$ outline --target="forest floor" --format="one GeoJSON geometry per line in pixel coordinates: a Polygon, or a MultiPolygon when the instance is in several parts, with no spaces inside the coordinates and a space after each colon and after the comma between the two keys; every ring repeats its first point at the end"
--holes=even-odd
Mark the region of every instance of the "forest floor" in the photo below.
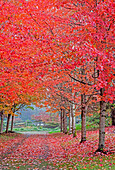
{"type": "Polygon", "coordinates": [[[113,170],[115,167],[115,127],[111,126],[106,128],[106,134],[105,149],[107,152],[107,154],[99,153],[95,153],[95,152],[98,147],[98,130],[92,131],[87,131],[87,141],[83,143],[80,144],[80,132],[77,132],[77,137],[73,138],[72,135],[66,135],[61,133],[51,134],[19,134],[13,133],[0,135],[0,170],[4,170],[8,169],[13,170],[53,170],[84,170],[82,169],[91,170],[89,169],[96,170],[102,170],[100,169],[107,170],[113,170]]]}

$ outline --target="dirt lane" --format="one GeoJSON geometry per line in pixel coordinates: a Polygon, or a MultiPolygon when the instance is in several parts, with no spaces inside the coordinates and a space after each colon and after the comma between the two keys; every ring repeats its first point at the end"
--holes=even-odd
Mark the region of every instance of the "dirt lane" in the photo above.
{"type": "Polygon", "coordinates": [[[50,134],[46,131],[29,131],[25,132],[18,132],[21,134],[29,135],[33,135],[37,134],[40,135],[38,134],[43,135],[50,134]]]}
{"type": "Polygon", "coordinates": [[[0,170],[9,169],[10,166],[11,168],[13,164],[14,167],[14,161],[18,166],[18,163],[20,168],[20,163],[25,165],[25,169],[30,169],[32,168],[28,168],[28,166],[32,161],[32,165],[37,166],[38,169],[45,170],[47,169],[48,165],[46,162],[47,159],[50,154],[49,149],[48,142],[48,133],[47,135],[44,131],[42,134],[32,134],[28,132],[28,133],[23,134],[23,138],[17,143],[7,150],[7,152],[4,152],[1,157],[0,160],[0,170]]]}

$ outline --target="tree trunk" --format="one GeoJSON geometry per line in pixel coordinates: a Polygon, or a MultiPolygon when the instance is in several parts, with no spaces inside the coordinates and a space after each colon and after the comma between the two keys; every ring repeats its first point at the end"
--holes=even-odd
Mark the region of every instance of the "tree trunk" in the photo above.
{"type": "Polygon", "coordinates": [[[69,119],[69,134],[72,134],[72,113],[73,107],[72,109],[72,104],[70,104],[70,108],[69,119]]]}
{"type": "Polygon", "coordinates": [[[67,134],[67,115],[65,111],[65,134],[67,134]]]}
{"type": "Polygon", "coordinates": [[[81,114],[81,143],[85,141],[86,141],[86,114],[87,110],[86,105],[86,98],[85,94],[81,94],[81,103],[82,107],[81,114]]]}
{"type": "Polygon", "coordinates": [[[8,114],[7,123],[6,129],[6,133],[8,133],[8,131],[10,119],[11,114],[8,114]]]}
{"type": "MultiPolygon", "coordinates": [[[[105,119],[106,105],[105,101],[101,100],[103,101],[100,101],[100,116],[99,131],[99,142],[98,151],[103,151],[103,149],[105,146],[105,119]]],[[[101,96],[103,96],[104,89],[102,88],[101,87],[100,92],[101,96]]]]}
{"type": "Polygon", "coordinates": [[[12,116],[11,127],[11,133],[13,130],[13,126],[14,120],[14,116],[12,116]]]}
{"type": "Polygon", "coordinates": [[[1,111],[1,124],[0,133],[3,133],[3,111],[1,111]]]}
{"type": "Polygon", "coordinates": [[[62,109],[62,113],[63,117],[62,115],[63,120],[62,118],[63,122],[63,133],[65,133],[65,127],[64,114],[64,109],[62,109]]]}
{"type": "Polygon", "coordinates": [[[60,130],[62,133],[63,129],[63,110],[61,108],[61,113],[60,120],[61,118],[60,130]]]}
{"type": "Polygon", "coordinates": [[[67,134],[67,118],[66,113],[64,108],[63,110],[63,133],[67,134]]]}
{"type": "Polygon", "coordinates": [[[115,108],[114,109],[113,107],[111,116],[112,118],[112,125],[115,126],[115,108]]]}
{"type": "Polygon", "coordinates": [[[73,103],[72,108],[72,125],[73,133],[73,137],[76,137],[76,132],[75,119],[76,118],[75,113],[75,105],[73,103]]]}

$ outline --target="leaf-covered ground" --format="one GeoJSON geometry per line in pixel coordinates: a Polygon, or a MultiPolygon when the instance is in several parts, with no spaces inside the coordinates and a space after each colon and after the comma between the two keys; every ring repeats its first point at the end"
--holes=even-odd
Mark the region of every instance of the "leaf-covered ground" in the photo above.
{"type": "Polygon", "coordinates": [[[0,170],[5,169],[15,169],[26,170],[26,169],[30,170],[39,169],[43,170],[52,169],[56,170],[57,169],[64,170],[69,169],[67,170],[80,169],[90,169],[94,170],[96,169],[101,170],[99,169],[107,170],[111,169],[112,170],[115,168],[114,145],[115,147],[115,128],[113,127],[109,127],[107,128],[106,129],[106,136],[105,149],[107,152],[107,154],[98,153],[94,154],[95,151],[98,147],[98,130],[94,131],[88,131],[87,134],[87,141],[84,143],[80,143],[80,132],[77,133],[77,138],[72,138],[72,135],[65,135],[61,133],[56,134],[36,135],[30,135],[30,136],[19,134],[12,136],[14,137],[8,136],[0,136],[0,170]]]}

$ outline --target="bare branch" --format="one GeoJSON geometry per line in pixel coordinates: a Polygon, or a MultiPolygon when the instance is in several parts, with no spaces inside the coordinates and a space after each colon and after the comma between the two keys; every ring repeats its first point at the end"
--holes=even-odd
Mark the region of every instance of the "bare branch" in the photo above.
{"type": "Polygon", "coordinates": [[[84,82],[85,81],[79,80],[73,77],[68,73],[69,76],[74,80],[85,85],[86,85],[92,86],[92,84],[84,82]]]}
{"type": "Polygon", "coordinates": [[[36,24],[40,27],[41,27],[39,24],[34,18],[30,12],[29,14],[36,24]]]}
{"type": "Polygon", "coordinates": [[[49,24],[45,21],[44,21],[46,24],[46,26],[47,24],[50,29],[51,34],[54,36],[54,34],[49,24]]]}

